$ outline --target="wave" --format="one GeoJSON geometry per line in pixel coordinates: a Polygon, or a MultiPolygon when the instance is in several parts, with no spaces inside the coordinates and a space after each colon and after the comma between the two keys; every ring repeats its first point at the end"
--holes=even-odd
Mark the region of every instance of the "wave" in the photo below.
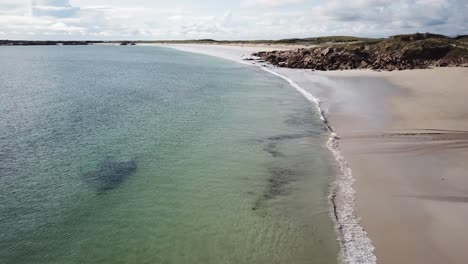
{"type": "Polygon", "coordinates": [[[375,249],[366,231],[361,227],[359,219],[355,211],[355,191],[353,187],[355,180],[352,174],[352,171],[340,150],[339,143],[340,139],[329,122],[324,111],[321,106],[321,101],[308,92],[290,79],[266,67],[243,62],[243,63],[259,67],[265,71],[281,78],[286,81],[309,101],[315,105],[320,115],[321,120],[323,121],[330,132],[330,137],[327,143],[328,148],[334,156],[339,166],[341,174],[337,175],[330,188],[329,195],[329,203],[332,208],[331,212],[341,249],[340,258],[341,262],[352,264],[356,263],[363,264],[375,264],[377,259],[374,253],[375,249]]]}
{"type": "Polygon", "coordinates": [[[210,52],[204,52],[199,49],[179,49],[185,51],[204,54],[210,56],[218,57],[251,66],[259,67],[263,70],[286,81],[309,101],[315,105],[320,117],[330,132],[330,136],[326,146],[334,156],[339,166],[341,174],[337,175],[330,187],[328,200],[331,208],[330,212],[335,225],[335,230],[337,234],[341,250],[339,260],[344,263],[355,264],[375,264],[377,259],[374,253],[375,249],[367,233],[360,224],[360,220],[357,215],[355,209],[355,191],[353,187],[355,180],[352,174],[352,170],[342,154],[339,146],[340,138],[331,126],[321,105],[321,101],[289,78],[276,72],[265,66],[255,64],[220,54],[210,54],[210,52]]]}

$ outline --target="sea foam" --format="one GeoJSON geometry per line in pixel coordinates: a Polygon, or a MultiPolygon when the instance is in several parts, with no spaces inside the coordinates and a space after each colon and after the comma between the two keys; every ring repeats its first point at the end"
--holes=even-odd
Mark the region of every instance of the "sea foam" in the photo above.
{"type": "Polygon", "coordinates": [[[339,143],[340,138],[329,123],[325,112],[321,106],[321,101],[290,79],[264,66],[254,65],[260,67],[265,71],[281,78],[286,81],[309,101],[315,105],[320,115],[321,120],[325,123],[330,132],[330,137],[327,143],[327,147],[332,153],[338,163],[341,173],[337,175],[330,188],[329,195],[329,203],[332,208],[331,212],[341,249],[340,257],[340,261],[346,263],[353,264],[357,263],[362,264],[375,264],[377,259],[374,253],[374,247],[367,233],[360,224],[360,220],[355,211],[355,191],[353,187],[355,180],[352,174],[352,171],[340,150],[339,143]]]}
{"type": "Polygon", "coordinates": [[[209,52],[204,52],[199,49],[180,49],[183,50],[218,57],[237,62],[247,65],[259,67],[263,70],[284,80],[292,87],[309,101],[314,104],[322,120],[330,132],[330,137],[327,143],[327,147],[334,156],[340,169],[340,173],[331,184],[329,192],[330,213],[335,224],[335,228],[340,246],[341,250],[339,258],[340,262],[351,264],[375,264],[377,259],[374,253],[375,249],[367,233],[360,224],[360,220],[355,211],[355,191],[353,187],[355,180],[352,174],[352,170],[342,154],[339,145],[340,139],[327,119],[326,114],[321,105],[321,101],[289,78],[274,71],[268,67],[237,59],[229,56],[225,56],[221,53],[214,54],[209,52]]]}

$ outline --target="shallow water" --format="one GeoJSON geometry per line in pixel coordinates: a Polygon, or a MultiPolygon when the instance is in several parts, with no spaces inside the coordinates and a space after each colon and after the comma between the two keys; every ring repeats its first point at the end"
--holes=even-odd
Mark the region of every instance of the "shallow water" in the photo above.
{"type": "Polygon", "coordinates": [[[0,263],[336,263],[338,251],[333,226],[328,214],[327,187],[335,173],[333,158],[324,145],[329,135],[314,106],[281,79],[257,68],[206,56],[153,47],[90,46],[86,47],[1,47],[0,53],[0,177],[0,263]]]}

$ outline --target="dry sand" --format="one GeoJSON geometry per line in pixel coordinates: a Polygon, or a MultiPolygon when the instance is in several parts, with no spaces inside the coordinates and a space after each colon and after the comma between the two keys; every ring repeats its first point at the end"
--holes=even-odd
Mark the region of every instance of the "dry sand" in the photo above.
{"type": "Polygon", "coordinates": [[[289,45],[270,45],[260,44],[234,45],[207,44],[142,44],[148,46],[153,46],[173,48],[184,51],[196,53],[223,58],[239,62],[246,58],[250,58],[252,53],[260,51],[266,51],[283,50],[303,48],[313,46],[289,45]]]}
{"type": "MultiPolygon", "coordinates": [[[[358,214],[375,247],[378,263],[390,264],[401,263],[468,263],[468,172],[468,68],[447,68],[394,72],[350,71],[321,73],[304,70],[272,68],[276,72],[287,77],[321,100],[331,124],[341,138],[340,143],[342,153],[350,165],[356,180],[355,184],[358,214]]],[[[267,46],[244,47],[234,46],[178,45],[178,49],[239,61],[255,51],[275,49],[267,46]]]]}

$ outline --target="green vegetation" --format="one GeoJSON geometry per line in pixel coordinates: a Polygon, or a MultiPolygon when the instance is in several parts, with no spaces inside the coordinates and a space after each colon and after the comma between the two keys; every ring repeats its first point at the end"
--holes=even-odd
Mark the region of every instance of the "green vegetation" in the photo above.
{"type": "Polygon", "coordinates": [[[238,44],[242,45],[255,44],[280,45],[301,45],[305,46],[314,45],[328,44],[343,43],[359,43],[364,42],[368,43],[375,42],[379,42],[384,39],[370,38],[363,38],[348,36],[325,36],[327,37],[305,38],[297,38],[274,40],[219,40],[221,41],[210,39],[186,40],[174,40],[152,41],[137,41],[137,43],[155,43],[178,44],[238,44]]]}
{"type": "Polygon", "coordinates": [[[366,49],[370,49],[376,52],[389,54],[396,53],[400,53],[406,55],[404,57],[424,59],[438,59],[446,56],[449,58],[464,56],[468,56],[468,42],[463,42],[464,38],[451,38],[443,35],[427,33],[415,33],[417,34],[395,35],[377,42],[370,42],[354,43],[350,45],[342,45],[347,49],[355,49],[359,47],[363,47],[366,49]]]}
{"type": "Polygon", "coordinates": [[[364,38],[348,36],[324,36],[326,37],[306,38],[302,38],[284,39],[273,41],[265,41],[266,43],[277,44],[284,44],[307,45],[319,45],[323,44],[344,43],[349,43],[372,42],[377,42],[383,39],[369,38],[364,38]]]}
{"type": "Polygon", "coordinates": [[[349,36],[328,36],[308,38],[295,38],[275,40],[222,40],[206,39],[182,40],[130,41],[126,40],[106,41],[24,41],[0,40],[0,45],[55,45],[59,44],[68,45],[86,45],[98,43],[106,43],[126,45],[143,44],[225,44],[230,45],[234,44],[239,45],[259,44],[274,45],[291,45],[306,46],[329,45],[340,45],[347,47],[355,48],[364,45],[374,45],[380,50],[386,51],[400,49],[409,49],[421,47],[427,48],[429,46],[446,46],[447,44],[462,48],[468,48],[468,35],[462,35],[452,38],[443,35],[427,33],[415,33],[417,34],[398,35],[387,38],[365,38],[349,36]]]}
{"type": "Polygon", "coordinates": [[[468,43],[468,35],[460,35],[459,37],[458,35],[455,39],[459,41],[468,43]]]}
{"type": "Polygon", "coordinates": [[[241,45],[256,44],[279,45],[295,45],[306,46],[329,45],[342,45],[345,47],[358,47],[364,45],[378,45],[383,50],[388,50],[406,47],[409,42],[414,46],[423,45],[435,46],[439,45],[454,44],[463,47],[468,46],[468,36],[465,35],[452,38],[443,35],[427,33],[417,33],[415,34],[397,35],[386,38],[365,38],[349,36],[328,36],[309,38],[297,38],[274,40],[221,40],[207,39],[185,40],[171,40],[149,41],[136,41],[136,43],[149,43],[172,44],[236,44],[241,45]]]}
{"type": "Polygon", "coordinates": [[[340,42],[330,42],[314,47],[281,51],[258,52],[253,55],[280,67],[301,68],[320,70],[368,69],[383,70],[399,70],[421,68],[425,68],[433,66],[447,67],[448,66],[468,66],[468,43],[460,41],[456,38],[452,38],[441,35],[426,33],[415,33],[417,34],[398,35],[379,40],[374,39],[357,41],[353,41],[345,39],[340,42]]]}

